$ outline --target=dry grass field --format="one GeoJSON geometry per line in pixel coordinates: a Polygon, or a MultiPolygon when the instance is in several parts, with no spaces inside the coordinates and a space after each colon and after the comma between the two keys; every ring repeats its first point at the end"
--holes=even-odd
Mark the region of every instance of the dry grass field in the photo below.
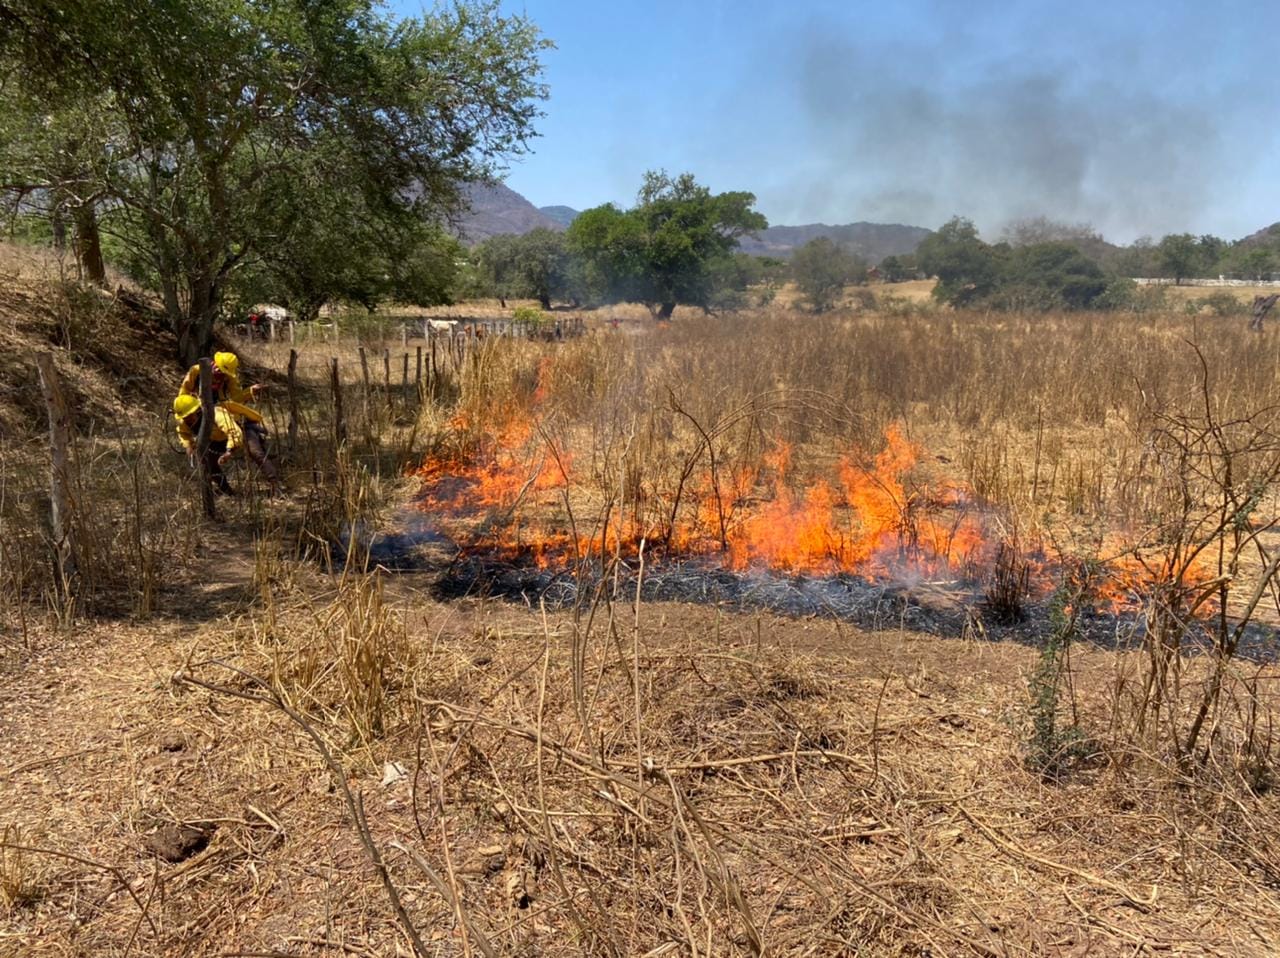
{"type": "MultiPolygon", "coordinates": [[[[998,316],[901,305],[928,297],[927,283],[871,288],[879,299],[818,317],[791,309],[782,295],[768,308],[654,323],[639,306],[586,314],[581,338],[402,342],[396,319],[300,340],[291,384],[288,344],[236,343],[250,380],[272,384],[263,405],[290,491],[272,502],[241,467],[211,523],[170,431],[165,336],[128,339],[147,318],[113,302],[81,301],[31,264],[0,272],[0,329],[8,355],[0,416],[0,955],[533,955],[1270,955],[1280,937],[1280,818],[1274,781],[1276,546],[1280,337],[1248,332],[1245,319],[1166,313],[998,316]],[[52,575],[47,520],[48,455],[30,355],[53,347],[82,421],[74,458],[80,567],[70,582],[52,575]]],[[[502,318],[498,304],[467,304],[434,315],[502,318]]]]}

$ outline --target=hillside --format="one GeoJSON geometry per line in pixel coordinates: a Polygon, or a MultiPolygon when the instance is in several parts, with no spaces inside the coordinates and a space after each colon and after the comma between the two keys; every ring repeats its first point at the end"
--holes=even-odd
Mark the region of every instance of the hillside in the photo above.
{"type": "Polygon", "coordinates": [[[457,233],[465,244],[475,245],[495,235],[510,234],[523,234],[538,228],[560,230],[564,228],[563,224],[541,212],[521,195],[503,184],[483,185],[474,183],[465,189],[471,208],[457,223],[457,233]]]}
{"type": "Polygon", "coordinates": [[[877,263],[887,256],[913,253],[919,244],[931,231],[921,227],[863,222],[842,225],[812,224],[796,226],[771,226],[754,237],[741,240],[741,250],[754,255],[788,258],[795,249],[816,238],[826,237],[844,246],[869,262],[877,263]]]}
{"type": "MultiPolygon", "coordinates": [[[[795,226],[773,226],[761,232],[757,237],[744,239],[740,248],[749,254],[788,258],[795,249],[820,236],[829,237],[871,262],[878,262],[887,256],[912,253],[930,230],[916,226],[858,222],[844,225],[810,224],[795,226]]],[[[565,229],[581,211],[563,204],[536,207],[520,194],[503,184],[490,186],[473,186],[468,189],[472,210],[459,222],[459,235],[469,246],[499,234],[522,234],[537,228],[565,229]]]]}
{"type": "Polygon", "coordinates": [[[62,268],[52,251],[0,242],[0,439],[25,439],[48,428],[34,358],[39,352],[50,351],[76,414],[77,426],[86,430],[120,421],[141,405],[148,409],[164,402],[176,371],[174,339],[141,297],[121,287],[115,274],[117,294],[94,291],[63,280],[62,268]]]}
{"type": "Polygon", "coordinates": [[[578,215],[580,211],[568,206],[560,205],[553,205],[538,208],[540,213],[567,228],[578,215]]]}

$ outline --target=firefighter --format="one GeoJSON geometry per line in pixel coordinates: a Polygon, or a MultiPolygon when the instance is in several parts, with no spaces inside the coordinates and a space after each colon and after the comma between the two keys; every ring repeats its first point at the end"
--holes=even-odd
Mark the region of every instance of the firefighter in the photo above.
{"type": "MultiPolygon", "coordinates": [[[[238,357],[232,352],[216,352],[213,358],[211,373],[212,390],[217,404],[233,415],[243,434],[243,446],[249,459],[253,461],[269,484],[271,495],[279,492],[279,477],[275,466],[268,457],[266,445],[267,433],[261,415],[244,404],[252,401],[267,388],[265,384],[256,384],[246,388],[241,385],[238,374],[238,357]]],[[[199,364],[191,367],[181,384],[180,394],[199,398],[199,364]]]]}
{"type": "MultiPolygon", "coordinates": [[[[230,459],[235,451],[243,445],[244,436],[243,431],[231,413],[220,405],[216,407],[205,460],[210,479],[219,493],[228,495],[233,492],[222,468],[230,459]]],[[[200,429],[203,416],[202,403],[198,397],[183,393],[176,398],[173,405],[179,438],[187,452],[191,466],[196,467],[196,438],[200,429]]]]}

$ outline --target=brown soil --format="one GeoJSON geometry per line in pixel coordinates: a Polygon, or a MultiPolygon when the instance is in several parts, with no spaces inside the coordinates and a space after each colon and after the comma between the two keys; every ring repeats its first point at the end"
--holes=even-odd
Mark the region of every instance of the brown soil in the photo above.
{"type": "MultiPolygon", "coordinates": [[[[1023,765],[1027,686],[1035,652],[1015,645],[852,630],[830,622],[730,614],[705,606],[654,605],[600,610],[583,650],[598,742],[585,738],[572,695],[573,618],[471,599],[440,606],[426,597],[429,575],[391,579],[385,599],[415,658],[416,711],[400,688],[381,737],[360,747],[315,719],[343,763],[345,786],[358,796],[413,922],[436,954],[480,953],[480,936],[499,954],[688,953],[691,938],[712,954],[751,953],[756,935],[770,954],[1269,955],[1280,928],[1280,909],[1268,870],[1175,792],[1136,786],[1122,770],[1086,767],[1064,783],[1050,785],[1023,765]],[[399,847],[411,849],[461,894],[466,924],[437,888],[399,847]],[[639,731],[628,669],[640,670],[639,731]],[[637,776],[638,753],[658,771],[637,776]],[[612,614],[620,647],[602,623],[612,614]]],[[[12,841],[76,858],[34,852],[24,858],[29,898],[0,917],[0,955],[389,955],[410,953],[333,778],[306,735],[278,709],[175,681],[181,671],[243,692],[253,688],[207,659],[263,670],[262,613],[200,616],[250,590],[251,568],[207,563],[209,608],[190,608],[191,619],[91,625],[65,636],[30,632],[26,655],[0,682],[0,823],[12,841]]],[[[305,584],[275,611],[272,643],[295,664],[304,647],[289,640],[333,593],[335,583],[298,569],[305,584]]],[[[1112,652],[1077,650],[1080,709],[1091,718],[1126,661],[1112,652]]]]}

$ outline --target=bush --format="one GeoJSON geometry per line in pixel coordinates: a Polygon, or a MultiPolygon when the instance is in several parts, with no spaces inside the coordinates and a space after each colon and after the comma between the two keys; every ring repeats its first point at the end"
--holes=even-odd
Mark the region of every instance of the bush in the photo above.
{"type": "Polygon", "coordinates": [[[1249,306],[1232,294],[1224,290],[1218,290],[1208,296],[1192,300],[1196,307],[1197,311],[1206,311],[1215,316],[1222,317],[1242,316],[1250,312],[1249,306]]]}
{"type": "Polygon", "coordinates": [[[541,309],[531,306],[521,306],[514,309],[512,316],[514,322],[528,325],[536,330],[550,323],[550,317],[541,309]]]}
{"type": "Polygon", "coordinates": [[[845,285],[865,279],[865,268],[859,260],[837,243],[826,237],[818,237],[806,243],[796,251],[791,260],[791,273],[796,284],[806,301],[815,312],[822,312],[835,306],[839,300],[845,285]]]}
{"type": "Polygon", "coordinates": [[[1165,311],[1169,308],[1167,287],[1159,285],[1139,285],[1129,278],[1118,277],[1110,280],[1101,296],[1094,303],[1094,307],[1099,309],[1129,312],[1139,314],[1165,311]]]}

